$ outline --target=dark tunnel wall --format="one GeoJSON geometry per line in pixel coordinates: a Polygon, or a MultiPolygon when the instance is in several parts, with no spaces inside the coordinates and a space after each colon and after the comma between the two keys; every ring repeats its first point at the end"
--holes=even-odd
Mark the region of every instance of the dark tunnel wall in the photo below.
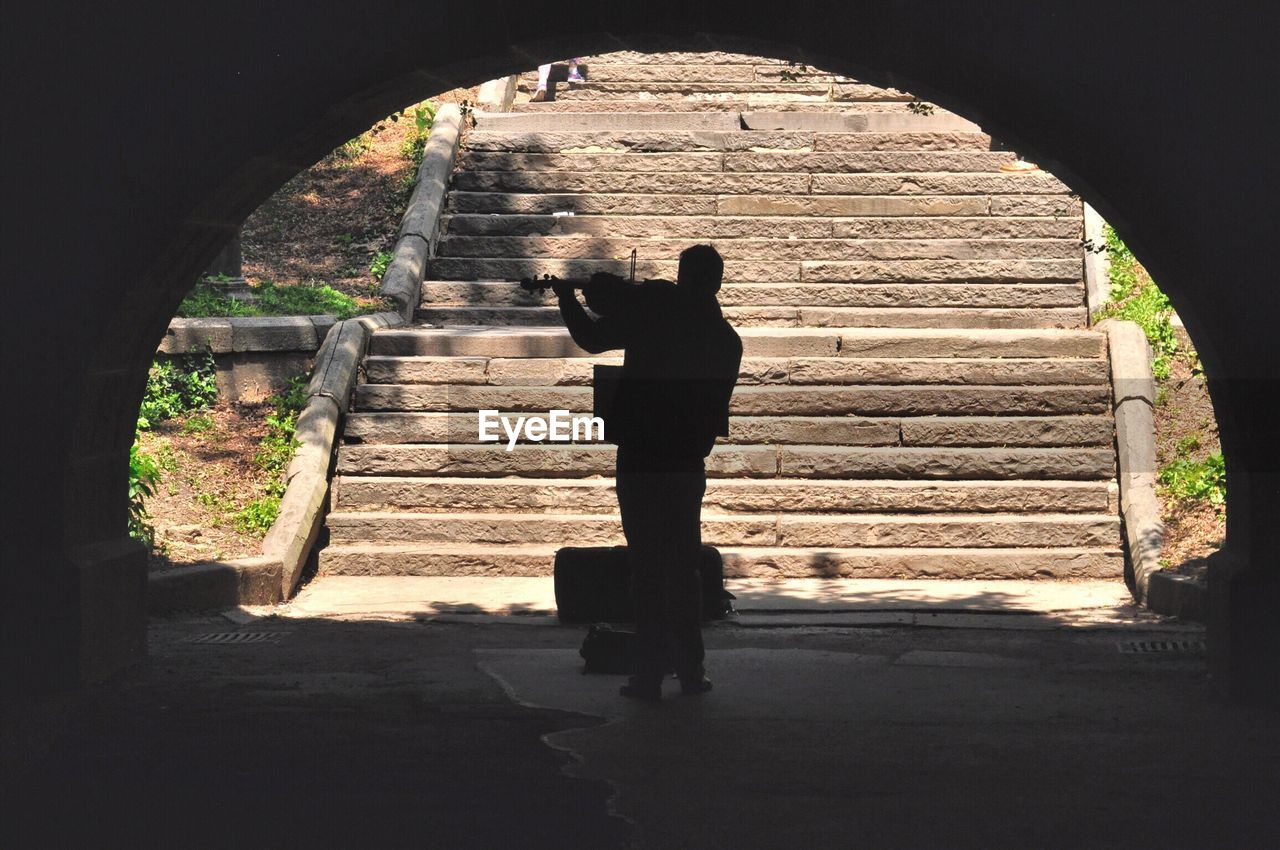
{"type": "Polygon", "coordinates": [[[288,178],[378,118],[422,97],[563,57],[623,49],[729,49],[793,59],[904,89],[965,115],[1062,178],[1107,217],[1172,298],[1199,348],[1216,406],[1228,465],[1228,549],[1215,561],[1211,642],[1217,669],[1242,687],[1275,674],[1280,536],[1280,480],[1272,431],[1261,406],[1277,391],[1280,308],[1272,262],[1277,137],[1266,111],[1280,73],[1274,42],[1280,14],[1265,4],[1129,2],[1084,9],[1068,1],[842,2],[757,5],[617,2],[573,5],[495,0],[486,4],[365,2],[358,5],[226,0],[195,5],[139,1],[96,9],[64,3],[20,8],[4,29],[6,186],[12,186],[4,252],[17,310],[4,337],[5,366],[16,387],[7,421],[5,561],[9,664],[30,683],[67,683],[102,676],[144,653],[144,554],[125,537],[127,452],[149,360],[184,292],[246,215],[288,178]]]}

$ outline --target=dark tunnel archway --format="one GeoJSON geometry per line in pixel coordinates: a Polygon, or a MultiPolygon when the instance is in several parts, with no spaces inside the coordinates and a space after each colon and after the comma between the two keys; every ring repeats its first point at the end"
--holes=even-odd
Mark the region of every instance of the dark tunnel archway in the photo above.
{"type": "Polygon", "coordinates": [[[791,59],[917,94],[969,118],[1064,180],[1108,219],[1166,289],[1201,352],[1228,460],[1228,538],[1215,566],[1211,636],[1216,668],[1245,683],[1276,675],[1267,657],[1280,639],[1270,609],[1279,602],[1280,476],[1259,401],[1275,390],[1280,347],[1269,329],[1280,317],[1268,256],[1273,132],[1257,126],[1249,100],[1278,77],[1275,55],[1262,40],[1268,22],[1211,11],[1207,2],[1149,15],[1142,8],[1115,10],[1106,28],[1081,17],[1072,5],[990,2],[954,7],[925,3],[816,5],[782,20],[714,3],[697,8],[611,4],[568,17],[535,15],[502,0],[486,16],[455,19],[446,8],[369,8],[359,21],[324,19],[289,1],[265,11],[237,2],[203,8],[195,22],[151,1],[118,12],[110,28],[92,33],[73,25],[74,12],[50,13],[11,54],[29,79],[19,101],[49,138],[21,138],[15,159],[50,169],[39,182],[20,174],[29,220],[6,237],[19,240],[17,274],[44,282],[44,308],[10,335],[10,364],[50,346],[50,320],[65,342],[51,352],[52,384],[31,368],[17,369],[18,395],[60,412],[55,424],[20,421],[15,440],[36,439],[46,450],[16,453],[13,478],[30,491],[10,523],[9,598],[26,602],[19,630],[40,638],[41,650],[15,659],[25,678],[65,682],[103,675],[144,652],[144,557],[125,537],[124,467],[147,365],[183,293],[248,213],[293,175],[382,116],[425,95],[520,70],[551,58],[616,50],[724,50],[791,59]],[[39,53],[41,43],[59,43],[62,60],[39,53]],[[91,149],[78,144],[87,125],[97,134],[91,149]],[[1236,270],[1227,281],[1221,257],[1232,256],[1236,270]],[[1135,37],[1151,47],[1135,56],[1135,37]]]}

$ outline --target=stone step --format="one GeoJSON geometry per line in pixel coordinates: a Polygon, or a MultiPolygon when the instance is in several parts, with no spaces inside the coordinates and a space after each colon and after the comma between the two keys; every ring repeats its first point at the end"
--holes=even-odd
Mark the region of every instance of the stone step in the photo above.
{"type": "Polygon", "coordinates": [[[550,130],[542,131],[478,129],[467,135],[467,150],[471,152],[507,152],[521,154],[545,153],[742,151],[763,152],[795,151],[829,152],[884,151],[922,152],[927,151],[990,151],[992,141],[990,136],[979,131],[921,130],[916,132],[876,131],[846,132],[721,130],[670,131],[652,130],[550,130]]]}
{"type": "MultiPolygon", "coordinates": [[[[1102,332],[1080,329],[1032,329],[826,328],[820,329],[746,328],[739,330],[746,357],[953,358],[959,357],[1060,358],[1101,358],[1106,356],[1106,337],[1102,332]]],[[[499,328],[477,326],[449,328],[412,328],[379,330],[372,335],[368,352],[373,355],[406,356],[410,355],[559,358],[591,356],[575,345],[564,327],[526,328],[499,328]]]]}
{"type": "MultiPolygon", "coordinates": [[[[938,548],[1083,547],[1113,547],[1119,539],[1119,520],[1115,515],[1087,514],[979,514],[975,515],[867,514],[844,515],[764,514],[728,515],[702,512],[702,539],[705,544],[719,546],[761,546],[859,548],[900,547],[938,548]]],[[[332,544],[367,542],[388,543],[549,544],[561,546],[599,546],[626,545],[618,515],[580,513],[558,514],[481,513],[351,512],[330,513],[326,520],[332,544]]]]}
{"type": "MultiPolygon", "coordinates": [[[[454,172],[452,188],[460,192],[576,194],[772,195],[996,195],[1069,194],[1069,190],[1056,178],[1046,172],[1004,173],[891,172],[887,173],[836,173],[784,171],[680,172],[552,170],[544,171],[465,170],[454,172]]],[[[839,159],[839,155],[819,154],[813,156],[839,159]]]]}
{"type": "Polygon", "coordinates": [[[1049,239],[1072,240],[1078,256],[1082,225],[1079,220],[1041,217],[868,217],[858,218],[763,216],[662,216],[584,215],[580,216],[451,214],[442,217],[440,234],[445,237],[478,236],[592,236],[616,239],[644,238],[648,250],[648,240],[668,238],[731,239],[767,238],[775,240],[801,239],[1049,239]]]}
{"type": "MultiPolygon", "coordinates": [[[[1082,257],[1059,259],[994,259],[804,260],[745,260],[728,257],[724,263],[724,283],[786,283],[809,282],[837,283],[990,282],[1029,283],[1056,282],[1079,283],[1083,275],[1082,257]]],[[[429,277],[442,281],[514,281],[550,274],[563,278],[587,278],[599,271],[626,277],[631,271],[629,252],[620,256],[579,259],[487,257],[437,257],[430,261],[429,277]]],[[[679,260],[640,257],[635,266],[636,279],[676,279],[679,260]]]]}
{"type": "Polygon", "coordinates": [[[999,165],[1015,160],[1015,153],[1004,151],[903,151],[796,152],[708,152],[648,153],[631,151],[619,152],[526,153],[481,151],[470,149],[459,155],[457,169],[473,171],[550,171],[675,173],[682,172],[718,173],[987,173],[998,172],[999,165]]]}
{"type": "MultiPolygon", "coordinates": [[[[784,260],[857,261],[918,259],[983,259],[1070,260],[1081,263],[1081,241],[1070,239],[1000,238],[986,239],[866,239],[776,238],[725,238],[708,240],[723,256],[739,260],[784,260]]],[[[675,260],[701,234],[688,233],[682,238],[649,238],[641,241],[603,236],[554,235],[548,236],[498,235],[490,236],[446,235],[438,241],[438,256],[453,258],[566,259],[594,259],[628,257],[633,248],[647,260],[675,260]]]]}
{"type": "MultiPolygon", "coordinates": [[[[806,386],[780,385],[745,386],[736,388],[730,402],[730,413],[738,415],[791,416],[1070,415],[1080,413],[1105,413],[1108,409],[1110,389],[1106,384],[1089,385],[1009,386],[886,385],[806,386]]],[[[490,409],[544,414],[551,410],[590,410],[592,401],[592,386],[510,386],[417,384],[362,384],[357,387],[356,402],[358,411],[463,412],[490,409]]]]}
{"type": "MultiPolygon", "coordinates": [[[[915,117],[908,107],[907,98],[871,101],[863,100],[833,100],[826,96],[809,96],[794,94],[775,94],[768,92],[744,93],[726,97],[705,95],[700,99],[673,97],[645,97],[636,93],[629,97],[604,97],[596,99],[558,98],[540,102],[514,103],[510,115],[533,114],[554,116],[591,117],[623,113],[664,112],[671,115],[698,114],[720,111],[736,116],[741,113],[768,112],[808,114],[842,114],[856,116],[888,114],[915,117]]],[[[937,118],[950,115],[938,107],[937,118]]]]}
{"type": "MultiPolygon", "coordinates": [[[[1074,307],[1084,304],[1084,286],[1080,284],[913,284],[794,284],[725,284],[718,293],[719,303],[726,308],[780,306],[803,307],[970,307],[993,308],[1042,307],[1074,307]]],[[[421,285],[422,308],[455,307],[547,307],[554,296],[529,292],[505,282],[431,282],[421,285]]]]}
{"type": "MultiPolygon", "coordinates": [[[[829,577],[874,578],[1071,579],[1117,577],[1123,574],[1123,556],[1114,548],[1056,548],[957,549],[867,548],[860,549],[761,547],[722,547],[726,576],[766,578],[829,577]]],[[[551,576],[556,546],[546,545],[349,544],[328,546],[320,552],[320,572],[329,575],[434,575],[551,576]]]]}
{"type": "MultiPolygon", "coordinates": [[[[747,357],[742,361],[737,385],[782,384],[804,385],[857,384],[1038,385],[1106,384],[1109,380],[1108,364],[1105,359],[979,358],[803,358],[747,357]]],[[[594,366],[598,364],[621,365],[621,357],[542,358],[407,356],[370,355],[365,360],[367,384],[456,384],[533,386],[556,385],[591,386],[594,366]]]]}
{"type": "MultiPolygon", "coordinates": [[[[934,448],[823,446],[751,446],[717,445],[707,459],[707,475],[718,478],[953,479],[1026,479],[1089,480],[1110,479],[1114,474],[1114,452],[1109,448],[934,448]]],[[[344,445],[339,452],[338,475],[483,477],[516,475],[530,477],[556,478],[613,475],[614,446],[561,443],[517,446],[513,452],[496,443],[491,445],[414,444],[410,445],[344,445]]]]}
{"type": "MultiPolygon", "coordinates": [[[[724,316],[737,328],[762,327],[792,328],[815,327],[920,328],[1084,328],[1087,324],[1087,310],[1082,305],[1075,307],[1055,307],[1016,309],[949,307],[923,308],[865,307],[724,307],[724,316]]],[[[504,327],[553,326],[561,322],[558,307],[498,307],[434,306],[416,310],[416,321],[441,327],[484,325],[504,327]]]]}
{"type": "MultiPolygon", "coordinates": [[[[712,131],[735,131],[742,128],[738,113],[724,110],[677,113],[652,110],[652,104],[645,104],[644,109],[598,114],[561,114],[549,111],[510,113],[474,113],[476,131],[531,132],[553,131],[562,132],[591,131],[596,132],[645,130],[671,132],[712,131]]],[[[873,129],[868,125],[865,130],[873,129]]]]}
{"type": "Polygon", "coordinates": [[[981,132],[981,128],[966,119],[941,109],[935,109],[934,114],[924,115],[912,113],[905,104],[885,104],[881,105],[865,105],[882,111],[859,114],[854,110],[823,109],[820,105],[815,109],[802,108],[744,111],[739,114],[739,127],[745,130],[812,131],[821,133],[864,132],[905,132],[909,133],[966,132],[981,132]]]}
{"type": "MultiPolygon", "coordinates": [[[[758,78],[758,68],[769,69],[767,64],[745,64],[723,65],[698,64],[619,64],[597,59],[583,59],[579,66],[583,74],[599,74],[610,81],[655,82],[685,81],[700,82],[750,82],[758,78]]],[[[530,71],[521,75],[521,84],[536,85],[538,75],[536,71],[530,71]]],[[[555,80],[564,75],[555,73],[557,69],[553,66],[551,80],[555,80]]],[[[774,66],[772,75],[775,79],[781,69],[774,66]]],[[[769,79],[770,75],[766,72],[762,79],[769,79]]],[[[567,64],[563,70],[567,74],[567,64]]]]}
{"type": "MultiPolygon", "coordinates": [[[[731,513],[749,512],[926,513],[1026,512],[1116,514],[1116,488],[1113,481],[1032,481],[1010,480],[927,481],[905,480],[843,480],[709,479],[703,502],[704,510],[731,513]]],[[[569,478],[353,477],[336,478],[331,493],[334,510],[501,511],[616,513],[617,504],[613,478],[569,478]]]]}
{"type": "MultiPolygon", "coordinates": [[[[991,447],[1110,446],[1113,435],[1111,420],[1105,416],[1081,415],[1073,416],[1042,416],[871,418],[840,416],[732,416],[725,444],[740,445],[765,444],[991,447]]],[[[354,412],[347,417],[344,437],[347,444],[386,444],[445,443],[461,445],[478,444],[479,413],[473,412],[382,412],[354,412]]],[[[503,409],[500,414],[514,422],[521,412],[503,409]]],[[[570,416],[590,416],[590,410],[569,410],[570,416]]],[[[530,442],[522,436],[520,443],[530,442]]]]}
{"type": "Polygon", "coordinates": [[[854,217],[942,216],[1053,217],[1079,219],[1082,214],[1079,200],[1065,195],[926,195],[904,196],[864,195],[769,195],[691,194],[467,192],[453,189],[446,198],[450,213],[519,214],[575,216],[610,215],[687,216],[854,217]]]}
{"type": "Polygon", "coordinates": [[[666,50],[653,52],[622,50],[582,58],[582,67],[612,68],[621,65],[637,65],[658,66],[666,68],[683,67],[701,68],[707,66],[736,65],[746,65],[754,67],[760,65],[775,65],[780,68],[789,67],[786,62],[768,60],[757,55],[720,51],[678,51],[666,50]]]}
{"type": "Polygon", "coordinates": [[[691,104],[700,108],[696,111],[653,111],[654,103],[635,102],[628,104],[609,104],[616,111],[584,112],[582,103],[541,103],[523,105],[522,111],[510,113],[476,113],[476,130],[489,132],[585,132],[652,131],[667,132],[773,130],[830,133],[981,133],[981,127],[965,119],[938,109],[931,115],[916,115],[907,110],[905,104],[796,104],[792,110],[770,109],[737,110],[705,104],[691,104]]]}
{"type": "MultiPolygon", "coordinates": [[[[853,78],[802,66],[789,66],[785,63],[770,62],[755,56],[754,63],[718,64],[680,63],[666,64],[631,64],[584,58],[579,67],[582,74],[610,82],[694,82],[698,83],[719,82],[786,81],[792,76],[798,81],[857,83],[853,78]]],[[[538,76],[537,71],[527,71],[519,77],[521,86],[531,88],[537,84],[538,76]]],[[[560,62],[560,67],[553,66],[551,81],[562,82],[568,71],[568,65],[560,62]]]]}
{"type": "MultiPolygon", "coordinates": [[[[670,81],[646,80],[624,80],[610,75],[608,79],[592,79],[556,88],[555,100],[636,99],[636,94],[660,101],[666,96],[710,94],[730,97],[736,94],[758,93],[779,96],[800,96],[827,99],[833,94],[833,83],[819,81],[745,80],[704,80],[690,79],[670,81]]],[[[911,100],[910,96],[887,89],[875,89],[871,94],[882,92],[886,100],[911,100]]]]}

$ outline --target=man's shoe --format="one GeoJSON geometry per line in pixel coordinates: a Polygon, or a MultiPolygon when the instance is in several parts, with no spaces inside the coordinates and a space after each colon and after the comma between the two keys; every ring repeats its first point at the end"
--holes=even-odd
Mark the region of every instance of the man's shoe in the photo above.
{"type": "Polygon", "coordinates": [[[706,693],[712,690],[712,681],[704,674],[694,678],[680,678],[681,691],[683,696],[694,696],[706,693]]]}
{"type": "Polygon", "coordinates": [[[619,693],[623,696],[634,699],[646,701],[659,701],[661,697],[661,681],[637,676],[632,676],[627,684],[620,687],[619,693]]]}
{"type": "Polygon", "coordinates": [[[577,83],[586,82],[586,79],[581,74],[576,66],[570,68],[567,77],[567,81],[571,83],[577,83]]]}
{"type": "Polygon", "coordinates": [[[530,102],[542,102],[546,100],[546,89],[538,88],[530,98],[530,102]]]}

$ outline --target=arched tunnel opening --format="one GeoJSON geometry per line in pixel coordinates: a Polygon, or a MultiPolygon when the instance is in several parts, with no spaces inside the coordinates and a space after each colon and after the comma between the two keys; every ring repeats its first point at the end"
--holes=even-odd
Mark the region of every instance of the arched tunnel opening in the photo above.
{"type": "MultiPolygon", "coordinates": [[[[145,653],[145,554],[126,537],[126,465],[142,386],[158,340],[186,290],[248,214],[291,176],[377,119],[430,92],[478,82],[554,57],[624,50],[715,49],[789,60],[903,90],[977,121],[1014,151],[1058,176],[1105,216],[1165,289],[1200,350],[1227,457],[1227,538],[1210,569],[1209,648],[1213,683],[1240,698],[1274,694],[1277,472],[1261,401],[1275,390],[1274,298],[1268,293],[1263,220],[1268,180],[1228,181],[1208,161],[1266,163],[1267,134],[1256,130],[1245,107],[1257,81],[1274,78],[1274,58],[1257,43],[1268,22],[1208,16],[1194,7],[1172,11],[1156,23],[1140,10],[1117,10],[1111,27],[1100,30],[1068,13],[992,2],[982,12],[854,5],[818,19],[713,18],[718,9],[680,10],[663,26],[631,7],[594,10],[581,21],[531,21],[517,46],[473,21],[450,18],[425,64],[415,25],[387,34],[370,20],[321,22],[304,30],[270,14],[249,34],[226,9],[205,9],[192,29],[161,8],[122,10],[119,41],[95,40],[51,17],[12,55],[36,70],[44,89],[23,94],[32,115],[62,129],[68,121],[52,107],[74,91],[85,105],[79,120],[129,128],[134,135],[95,146],[83,173],[50,172],[40,191],[24,192],[36,220],[57,221],[71,202],[95,227],[22,227],[18,271],[49,282],[46,306],[57,314],[66,344],[51,348],[47,323],[22,322],[8,341],[16,352],[46,351],[55,383],[20,369],[18,391],[65,413],[53,422],[17,422],[47,450],[14,453],[11,478],[28,489],[9,518],[6,599],[16,604],[8,622],[22,638],[7,647],[12,680],[22,692],[96,681],[137,664],[145,653]],[[1134,63],[1121,46],[1139,33],[1160,57],[1200,56],[1195,63],[1134,63]],[[80,64],[54,67],[34,54],[55,35],[80,64]],[[188,48],[196,34],[243,50],[236,60],[188,48]],[[1196,95],[1200,118],[1167,132],[1187,94],[1196,95]],[[119,73],[94,78],[81,73],[109,50],[119,73]],[[1235,258],[1239,285],[1221,285],[1221,252],[1235,258]],[[151,41],[160,51],[119,51],[151,41]],[[190,107],[191,91],[203,95],[203,109],[190,107]],[[63,256],[56,268],[32,259],[63,256]],[[174,73],[153,74],[166,61],[174,73]]],[[[382,770],[396,729],[417,728],[415,684],[362,685],[357,663],[342,673],[354,684],[350,701],[317,717],[335,724],[360,701],[395,691],[402,709],[386,734],[356,735],[350,758],[382,770]]],[[[1219,776],[1224,764],[1242,784],[1267,781],[1232,731],[1240,716],[1198,709],[1160,728],[1190,737],[1204,726],[1221,733],[1200,777],[1219,776]]],[[[982,700],[974,682],[947,672],[919,687],[904,679],[892,687],[981,708],[1023,709],[1016,697],[982,700]]],[[[518,673],[537,659],[499,653],[480,665],[511,695],[549,709],[564,708],[518,673]]],[[[1099,775],[1113,800],[1141,785],[1077,756],[1083,748],[1061,741],[1049,750],[1084,789],[1099,775]]],[[[1227,782],[1212,790],[1228,820],[1205,818],[1184,833],[1265,835],[1275,824],[1225,804],[1227,782]]],[[[193,730],[159,712],[169,695],[141,688],[140,717],[173,741],[196,740],[193,730]]],[[[81,150],[73,132],[37,144],[20,139],[19,160],[34,163],[62,162],[81,150]]],[[[958,666],[999,653],[978,641],[961,658],[940,644],[900,662],[958,666]]],[[[192,628],[159,629],[157,667],[179,669],[192,628]]],[[[230,753],[251,754],[221,732],[207,751],[179,748],[218,775],[230,753]]],[[[1134,762],[1163,763],[1159,744],[1134,725],[1121,734],[1134,762]]],[[[1152,694],[1138,689],[1114,705],[1101,697],[1080,711],[1140,715],[1152,694]]],[[[205,708],[238,710],[255,686],[229,683],[205,708]]],[[[300,671],[282,687],[309,695],[325,672],[291,656],[300,671]]],[[[1050,707],[1089,665],[1087,659],[1027,704],[1050,707]]],[[[349,638],[372,651],[392,635],[351,626],[349,638]]],[[[251,726],[256,744],[288,739],[287,727],[251,726]]],[[[808,670],[780,648],[773,670],[808,670]]],[[[136,783],[122,781],[102,805],[121,803],[136,783]]],[[[846,751],[806,737],[809,754],[846,751]]],[[[1200,685],[1182,682],[1161,696],[1196,694],[1200,685]]],[[[101,756],[90,730],[72,743],[101,756]]],[[[433,10],[406,12],[410,23],[427,24],[433,10]]],[[[1123,832],[1126,816],[1093,821],[1123,832]]],[[[313,805],[314,824],[340,824],[313,805]]],[[[894,715],[860,704],[887,727],[894,715]]],[[[824,763],[811,777],[829,779],[837,769],[824,763]]],[[[176,750],[160,742],[155,765],[176,750]]],[[[429,664],[411,671],[427,680],[436,674],[429,664]]],[[[215,726],[204,708],[187,717],[215,726]]],[[[922,743],[913,764],[929,760],[922,743]]],[[[758,756],[760,738],[743,748],[758,756]]]]}

